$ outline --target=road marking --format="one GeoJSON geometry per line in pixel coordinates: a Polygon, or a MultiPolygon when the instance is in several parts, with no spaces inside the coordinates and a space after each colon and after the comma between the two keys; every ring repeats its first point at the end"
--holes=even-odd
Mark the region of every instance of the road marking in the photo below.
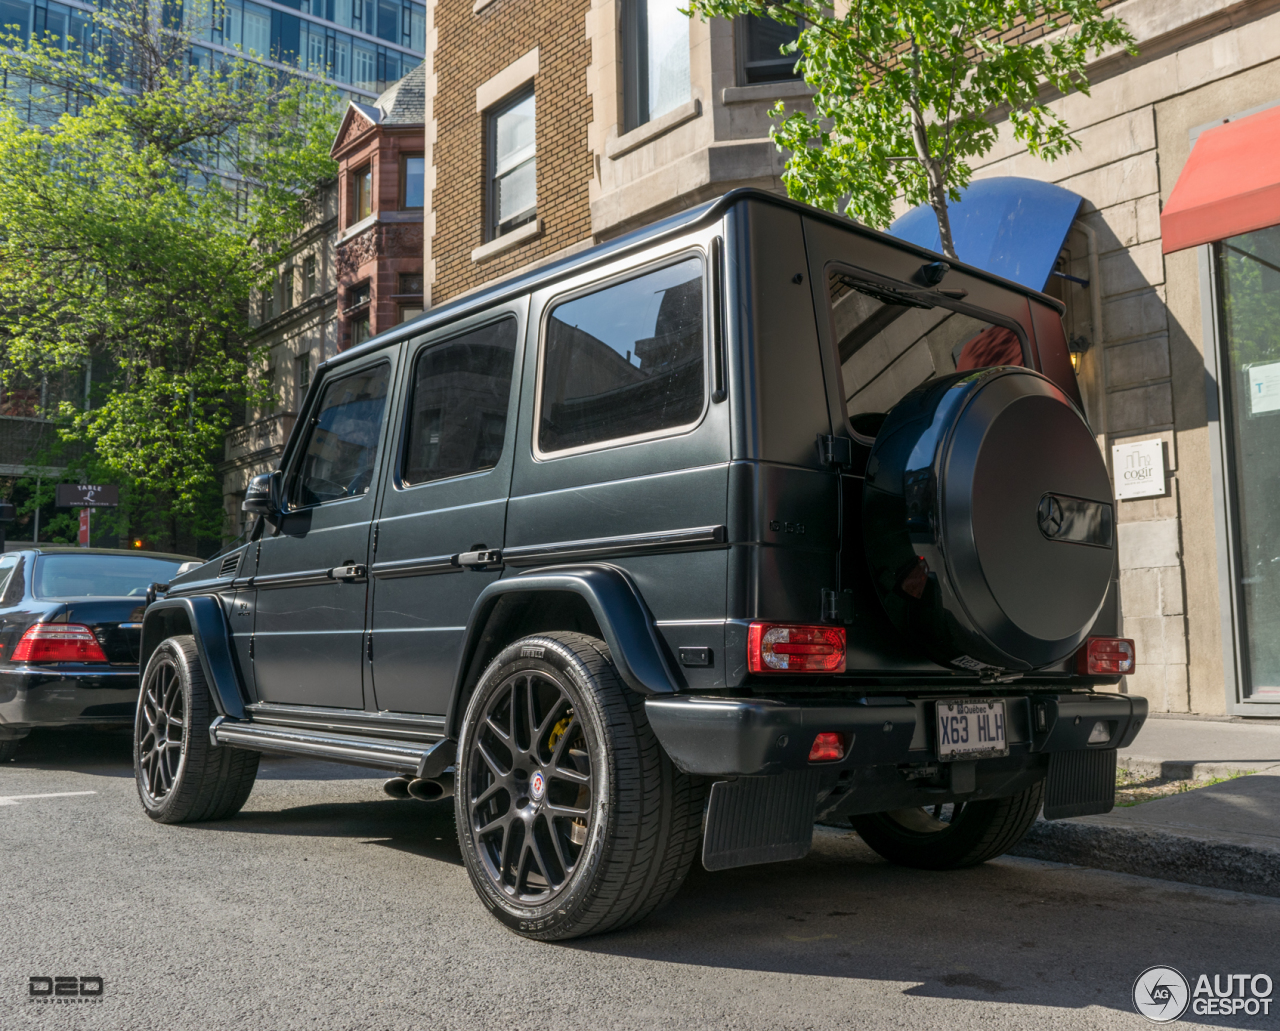
{"type": "Polygon", "coordinates": [[[96,791],[79,791],[77,792],[69,792],[8,796],[0,796],[0,806],[19,805],[21,800],[42,798],[65,797],[91,795],[96,794],[96,791]]]}

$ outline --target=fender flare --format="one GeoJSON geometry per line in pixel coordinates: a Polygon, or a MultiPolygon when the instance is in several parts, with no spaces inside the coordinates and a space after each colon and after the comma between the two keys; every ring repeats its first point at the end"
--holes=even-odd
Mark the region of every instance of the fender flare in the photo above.
{"type": "Polygon", "coordinates": [[[170,621],[176,619],[185,622],[194,638],[200,662],[211,689],[211,694],[219,715],[237,719],[245,718],[244,700],[231,652],[226,618],[219,600],[214,596],[199,595],[187,597],[163,598],[148,606],[143,618],[139,670],[144,673],[151,656],[162,640],[171,635],[169,631],[170,621]]]}
{"type": "Polygon", "coordinates": [[[542,568],[491,583],[479,594],[468,622],[456,673],[447,725],[450,737],[459,733],[468,675],[490,618],[499,600],[513,594],[543,592],[570,592],[582,597],[593,613],[619,673],[628,687],[645,696],[676,694],[679,681],[671,668],[652,616],[632,578],[623,570],[605,563],[542,568]]]}

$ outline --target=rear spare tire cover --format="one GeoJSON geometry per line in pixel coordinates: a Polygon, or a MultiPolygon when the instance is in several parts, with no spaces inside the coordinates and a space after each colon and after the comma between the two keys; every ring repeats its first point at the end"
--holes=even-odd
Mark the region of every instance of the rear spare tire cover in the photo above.
{"type": "Polygon", "coordinates": [[[1114,508],[1108,473],[1093,435],[1079,410],[1053,382],[1029,369],[1002,367],[953,375],[930,381],[906,396],[887,417],[869,456],[863,496],[864,544],[875,587],[893,623],[938,663],[978,672],[1023,671],[1054,665],[1080,646],[1103,604],[1115,566],[1114,508]]]}

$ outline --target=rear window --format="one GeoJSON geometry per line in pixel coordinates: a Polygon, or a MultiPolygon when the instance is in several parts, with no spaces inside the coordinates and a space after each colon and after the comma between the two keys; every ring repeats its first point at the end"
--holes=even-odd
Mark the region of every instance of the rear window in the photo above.
{"type": "Polygon", "coordinates": [[[182,562],[136,555],[42,555],[36,562],[33,588],[36,596],[44,598],[109,597],[143,597],[152,582],[168,583],[175,575],[182,562]]]}
{"type": "Polygon", "coordinates": [[[538,436],[539,451],[549,453],[667,432],[694,424],[703,412],[705,396],[702,259],[691,258],[555,306],[548,320],[544,340],[538,436]]]}
{"type": "Polygon", "coordinates": [[[874,437],[888,412],[911,390],[938,376],[996,366],[1026,366],[1025,344],[1016,330],[941,306],[933,306],[856,279],[839,271],[829,274],[829,295],[843,381],[843,394],[851,424],[858,433],[874,437]]]}

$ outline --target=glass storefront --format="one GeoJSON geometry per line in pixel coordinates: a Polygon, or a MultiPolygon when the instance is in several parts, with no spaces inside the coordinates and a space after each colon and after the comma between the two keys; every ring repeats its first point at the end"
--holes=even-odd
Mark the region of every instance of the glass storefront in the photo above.
{"type": "Polygon", "coordinates": [[[1280,230],[1278,226],[1226,239],[1214,245],[1219,305],[1222,417],[1227,457],[1228,498],[1231,509],[1232,576],[1236,602],[1242,696],[1258,701],[1280,701],[1280,230]]]}

